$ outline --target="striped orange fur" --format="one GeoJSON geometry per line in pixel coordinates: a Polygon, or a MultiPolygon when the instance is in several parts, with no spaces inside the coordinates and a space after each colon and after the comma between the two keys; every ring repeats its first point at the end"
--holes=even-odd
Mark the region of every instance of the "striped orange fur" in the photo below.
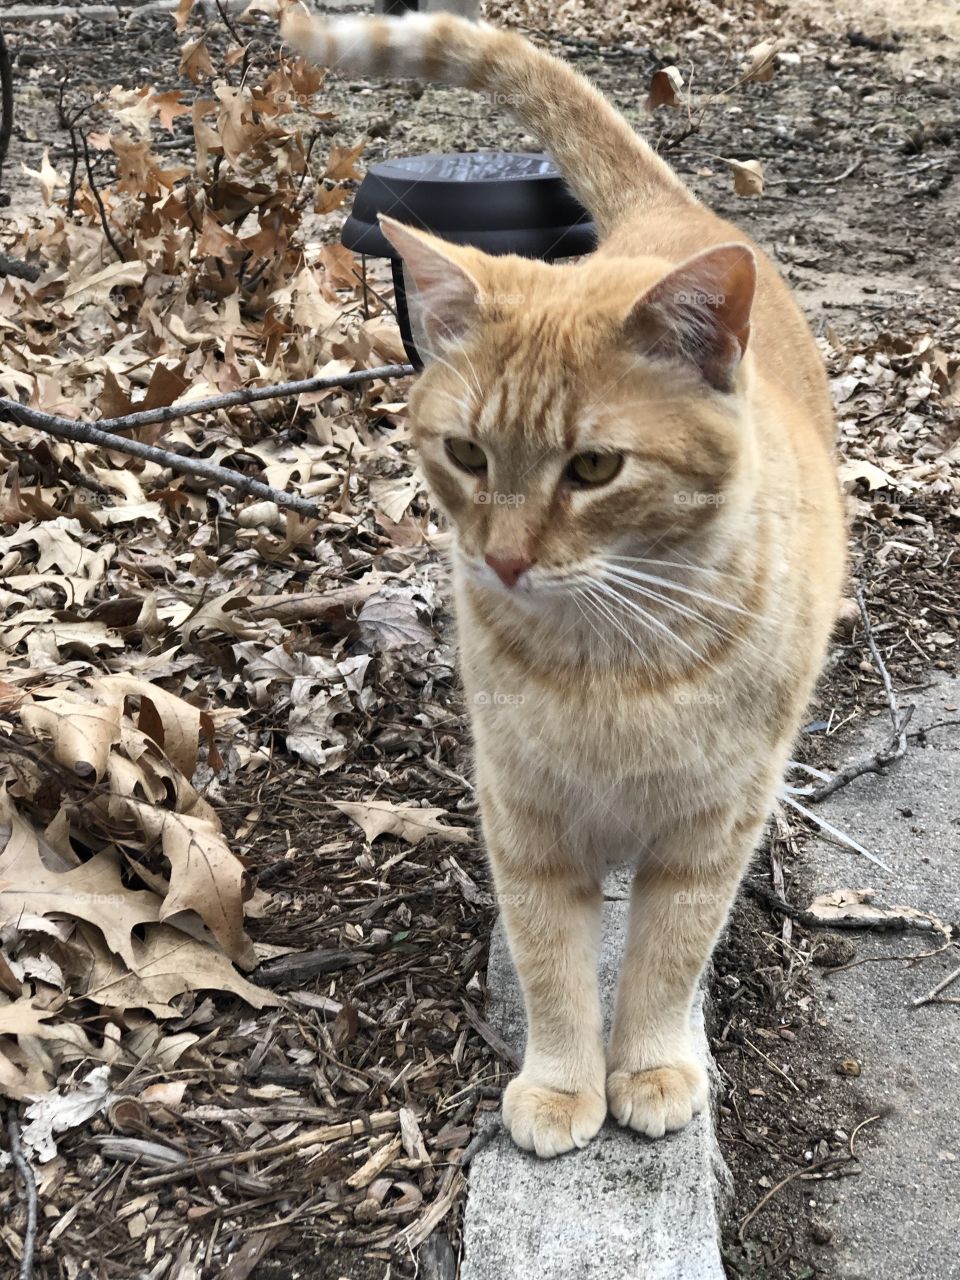
{"type": "Polygon", "coordinates": [[[320,22],[295,9],[287,18],[285,35],[320,62],[361,74],[416,75],[493,94],[548,148],[603,233],[597,253],[567,266],[484,254],[384,220],[384,228],[417,283],[416,318],[432,359],[410,398],[415,436],[427,477],[454,530],[453,568],[463,678],[472,720],[483,827],[505,925],[528,1008],[528,1041],[522,1070],[505,1092],[504,1116],[516,1142],[546,1157],[587,1143],[611,1110],[618,1121],[654,1138],[683,1125],[707,1100],[706,1075],[692,1053],[688,1021],[696,985],[767,815],[828,643],[844,569],[845,537],[832,451],[833,424],[824,371],[809,330],[773,265],[747,235],[707,210],[584,78],[516,35],[448,16],[320,22]],[[625,859],[635,868],[630,927],[610,1041],[603,1043],[596,974],[603,872],[625,859]]]}

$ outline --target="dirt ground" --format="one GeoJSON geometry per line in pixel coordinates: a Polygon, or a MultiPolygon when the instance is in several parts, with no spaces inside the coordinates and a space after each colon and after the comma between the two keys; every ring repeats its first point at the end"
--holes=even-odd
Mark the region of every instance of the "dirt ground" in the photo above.
{"type": "MultiPolygon", "coordinates": [[[[836,390],[844,458],[900,461],[908,481],[878,488],[850,480],[852,572],[861,579],[890,672],[900,690],[924,683],[937,668],[953,670],[960,594],[960,509],[948,485],[909,480],[917,464],[946,455],[960,435],[950,396],[917,394],[934,350],[949,382],[960,346],[960,96],[956,61],[960,24],[948,4],[904,12],[873,0],[838,13],[833,6],[754,4],[733,11],[682,2],[612,22],[569,5],[551,22],[549,5],[490,6],[491,17],[524,21],[538,40],[575,61],[660,148],[705,202],[748,229],[775,258],[823,341],[836,390]],[[652,71],[672,62],[696,85],[691,111],[645,115],[642,106],[652,71]],[[788,55],[773,80],[728,92],[747,47],[781,35],[788,55]],[[739,199],[721,157],[760,160],[767,183],[762,199],[739,199]]],[[[279,909],[252,923],[253,938],[280,947],[341,951],[326,971],[298,986],[356,1009],[361,1024],[328,1061],[322,1082],[306,1060],[296,1069],[267,1042],[255,1064],[257,1087],[295,1088],[323,1108],[343,1083],[365,1102],[391,1053],[399,1071],[410,1062],[408,1101],[420,1102],[437,1086],[430,1062],[449,1054],[464,1064],[462,1097],[443,1075],[447,1104],[430,1133],[468,1128],[449,1140],[465,1146],[478,1108],[494,1106],[509,1071],[483,1023],[482,977],[493,908],[478,847],[457,847],[454,871],[429,844],[398,860],[386,892],[377,877],[356,878],[365,845],[328,801],[361,799],[375,779],[379,796],[426,802],[473,822],[466,724],[450,657],[417,682],[398,671],[387,713],[341,775],[325,775],[322,792],[309,768],[279,751],[274,771],[255,795],[247,782],[223,783],[217,810],[279,909]],[[431,703],[431,753],[417,744],[423,700],[431,703]],[[372,933],[391,943],[380,956],[349,941],[372,933]],[[464,1023],[451,1017],[466,1001],[475,1015],[464,1023]]],[[[829,1235],[810,1206],[809,1183],[796,1179],[739,1229],[766,1191],[804,1163],[846,1153],[858,1124],[873,1114],[868,1091],[835,1069],[849,1055],[819,1019],[807,977],[811,964],[842,965],[856,954],[857,938],[795,929],[785,943],[781,918],[744,893],[716,955],[709,1028],[720,1074],[719,1133],[734,1184],[724,1248],[731,1277],[832,1277],[829,1235]]],[[[61,163],[70,150],[56,119],[56,99],[66,71],[71,93],[93,88],[179,85],[180,42],[169,19],[137,19],[120,31],[102,24],[15,26],[8,32],[17,70],[17,128],[5,179],[17,208],[36,198],[20,164],[37,170],[45,147],[61,163]]],[[[364,165],[398,153],[532,147],[511,121],[470,95],[400,83],[377,84],[333,78],[324,88],[331,136],[349,146],[365,138],[364,165]]],[[[382,1224],[324,1227],[320,1218],[299,1221],[251,1275],[359,1280],[414,1274],[414,1261],[390,1254],[382,1224]]],[[[798,757],[827,768],[845,762],[843,725],[886,704],[859,627],[839,635],[798,757]]],[[[804,902],[803,830],[780,831],[757,856],[752,878],[769,886],[772,866],[782,867],[787,898],[804,902]]],[[[142,1256],[118,1226],[102,1222],[87,1202],[77,1218],[101,1257],[117,1264],[76,1274],[138,1275],[142,1256]]],[[[282,1230],[284,1214],[248,1195],[246,1213],[262,1231],[282,1230]]],[[[226,1063],[245,1014],[234,1007],[222,1015],[218,1061],[226,1063]]],[[[832,1176],[852,1176],[871,1154],[865,1129],[852,1162],[835,1164],[832,1176]]],[[[78,1132],[64,1148],[78,1164],[101,1160],[78,1132]]],[[[458,1250],[459,1198],[439,1231],[458,1250]]],[[[338,1178],[333,1166],[309,1172],[325,1196],[338,1178]]],[[[46,1249],[37,1275],[60,1276],[55,1250],[46,1249]]],[[[336,219],[326,219],[317,234],[336,238],[336,219]]],[[[174,1185],[162,1194],[180,1204],[174,1185]]]]}

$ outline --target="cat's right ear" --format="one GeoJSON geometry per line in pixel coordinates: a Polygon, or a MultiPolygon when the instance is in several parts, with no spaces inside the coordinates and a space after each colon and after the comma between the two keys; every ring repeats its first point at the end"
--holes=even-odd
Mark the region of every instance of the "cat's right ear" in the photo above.
{"type": "Polygon", "coordinates": [[[458,247],[380,214],[379,221],[383,234],[403,260],[405,282],[413,284],[413,289],[408,288],[407,301],[415,343],[418,350],[426,361],[446,348],[460,342],[478,318],[482,288],[473,275],[458,259],[458,247]]]}
{"type": "Polygon", "coordinates": [[[694,365],[709,385],[723,391],[733,390],[735,374],[747,347],[757,276],[755,255],[745,243],[729,243],[708,248],[673,269],[638,300],[627,317],[627,334],[631,343],[641,354],[655,357],[658,352],[694,365]]]}

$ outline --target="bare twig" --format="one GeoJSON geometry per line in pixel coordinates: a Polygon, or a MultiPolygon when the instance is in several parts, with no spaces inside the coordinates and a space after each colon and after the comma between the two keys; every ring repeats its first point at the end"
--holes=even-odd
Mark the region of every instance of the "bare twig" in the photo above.
{"type": "Polygon", "coordinates": [[[849,1154],[852,1159],[856,1159],[855,1148],[855,1142],[858,1135],[862,1129],[880,1119],[880,1115],[876,1114],[862,1121],[855,1127],[851,1133],[849,1141],[849,1154]]]}
{"type": "Polygon", "coordinates": [[[121,262],[126,261],[128,257],[121,249],[111,229],[103,201],[95,182],[87,137],[81,129],[79,132],[88,182],[93,196],[97,205],[102,227],[105,237],[121,262]]]}
{"type": "Polygon", "coordinates": [[[795,1180],[822,1169],[829,1165],[841,1165],[850,1161],[853,1157],[846,1155],[839,1155],[833,1154],[804,1167],[795,1170],[770,1188],[749,1213],[743,1218],[738,1228],[738,1238],[740,1242],[744,1243],[744,1232],[747,1225],[772,1198],[784,1187],[795,1180]]]}
{"type": "Polygon", "coordinates": [[[857,587],[856,596],[873,662],[882,680],[892,723],[893,733],[887,745],[861,760],[853,763],[840,770],[821,786],[803,795],[811,803],[818,803],[841,788],[854,779],[867,773],[881,773],[886,767],[900,759],[905,753],[907,746],[907,728],[915,708],[911,705],[901,712],[890,677],[876,643],[862,587],[857,587]]]}
{"type": "Polygon", "coordinates": [[[2,184],[2,172],[12,134],[14,106],[11,57],[0,29],[0,184],[2,184]]]}
{"type": "Polygon", "coordinates": [[[5,419],[17,425],[34,427],[56,437],[106,448],[146,460],[182,473],[197,476],[273,502],[281,506],[313,518],[321,518],[321,512],[314,504],[294,494],[279,490],[238,472],[198,459],[178,454],[136,441],[116,436],[90,424],[41,413],[7,400],[0,400],[0,421],[5,419]]]}
{"type": "Polygon", "coordinates": [[[873,932],[913,932],[934,933],[943,936],[947,926],[941,927],[931,919],[906,915],[884,916],[875,918],[837,917],[828,919],[819,917],[812,912],[789,903],[761,882],[748,878],[742,883],[745,891],[771,909],[783,913],[806,928],[850,930],[869,930],[873,932]]]}
{"type": "Polygon", "coordinates": [[[24,1235],[23,1250],[19,1273],[19,1280],[32,1280],[38,1221],[38,1206],[36,1182],[32,1169],[23,1152],[21,1141],[16,1108],[11,1104],[8,1113],[8,1134],[12,1159],[23,1185],[23,1193],[27,1203],[27,1227],[24,1235]]]}
{"type": "MultiPolygon", "coordinates": [[[[136,411],[119,417],[102,419],[95,425],[101,432],[118,432],[135,429],[145,425],[168,422],[186,417],[197,416],[228,408],[247,405],[276,398],[292,398],[319,390],[341,387],[349,388],[368,381],[408,376],[414,372],[413,366],[408,364],[392,364],[330,377],[322,376],[264,387],[244,388],[218,396],[195,401],[136,411]]],[[[21,406],[14,402],[0,398],[0,416],[12,408],[20,410],[21,406]]]]}
{"type": "Polygon", "coordinates": [[[919,1007],[923,1005],[934,1001],[939,994],[960,977],[960,966],[929,991],[926,995],[916,998],[911,1003],[913,1007],[919,1007]]]}
{"type": "Polygon", "coordinates": [[[463,1168],[467,1167],[476,1156],[489,1145],[502,1129],[502,1122],[497,1118],[478,1132],[463,1151],[458,1163],[463,1168]]]}
{"type": "Polygon", "coordinates": [[[315,505],[296,495],[272,487],[230,469],[118,436],[113,432],[275,398],[288,398],[331,387],[351,386],[374,379],[404,376],[414,371],[411,365],[390,365],[329,378],[320,377],[268,387],[244,389],[184,405],[174,405],[139,411],[93,424],[46,414],[8,399],[0,398],[0,420],[41,430],[57,437],[107,448],[162,465],[186,474],[191,474],[263,498],[307,516],[318,518],[321,513],[315,505]]]}

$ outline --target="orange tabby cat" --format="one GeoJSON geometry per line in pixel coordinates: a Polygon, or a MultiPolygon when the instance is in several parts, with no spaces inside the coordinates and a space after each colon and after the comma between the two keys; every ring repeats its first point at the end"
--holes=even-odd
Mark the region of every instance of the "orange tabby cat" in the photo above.
{"type": "Polygon", "coordinates": [[[340,20],[325,26],[296,9],[284,28],[288,38],[319,62],[358,73],[424,77],[497,95],[545,145],[601,230],[600,249],[572,266],[486,255],[383,219],[383,228],[417,284],[416,315],[433,357],[410,398],[415,437],[427,477],[455,532],[453,564],[463,676],[473,723],[483,827],[507,934],[527,1005],[528,1037],[523,1067],[505,1093],[504,1118],[517,1144],[547,1157],[588,1143],[611,1110],[618,1121],[654,1138],[685,1125],[707,1100],[707,1080],[691,1049],[689,1017],[697,983],[769,811],[829,639],[844,567],[844,532],[832,454],[832,416],[823,368],[808,330],[777,271],[750,238],[703,207],[677,177],[578,74],[518,36],[449,16],[340,20]],[[624,859],[635,867],[629,932],[610,1042],[604,1050],[596,970],[603,872],[624,859]]]}

